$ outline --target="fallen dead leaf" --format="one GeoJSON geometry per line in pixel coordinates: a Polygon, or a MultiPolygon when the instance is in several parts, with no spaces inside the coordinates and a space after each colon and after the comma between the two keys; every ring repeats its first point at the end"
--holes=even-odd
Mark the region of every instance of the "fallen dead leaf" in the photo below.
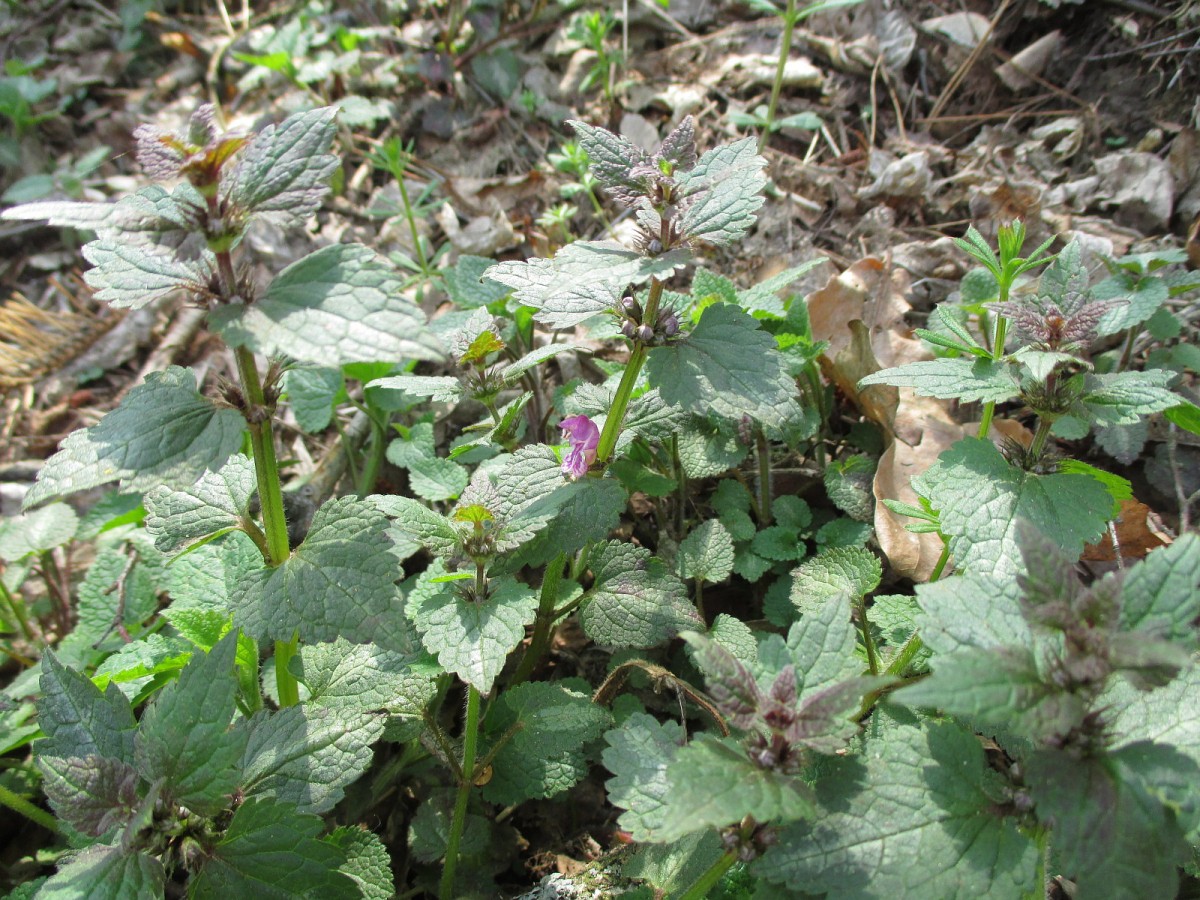
{"type": "MultiPolygon", "coordinates": [[[[1121,502],[1121,509],[1116,521],[1117,538],[1121,559],[1126,560],[1141,559],[1157,547],[1168,545],[1173,542],[1158,516],[1146,505],[1132,498],[1121,502]]],[[[1107,533],[1100,542],[1086,547],[1082,558],[1091,561],[1115,561],[1118,557],[1113,547],[1111,535],[1107,533]]]]}

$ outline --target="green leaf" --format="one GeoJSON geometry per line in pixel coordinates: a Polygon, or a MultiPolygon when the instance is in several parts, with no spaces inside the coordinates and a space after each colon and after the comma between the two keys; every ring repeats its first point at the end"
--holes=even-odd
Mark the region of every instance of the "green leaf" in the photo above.
{"type": "Polygon", "coordinates": [[[612,310],[626,287],[639,285],[653,278],[666,279],[690,260],[691,253],[684,249],[672,250],[655,257],[645,257],[614,241],[577,241],[561,249],[553,259],[533,258],[523,262],[501,262],[486,271],[485,278],[511,287],[518,302],[536,309],[535,320],[555,329],[572,327],[599,313],[612,310]]]}
{"type": "Polygon", "coordinates": [[[241,446],[246,421],[235,409],[220,409],[197,392],[192,370],[174,366],[147,376],[145,383],[133,388],[117,408],[108,413],[97,425],[71,433],[41,469],[36,483],[24,500],[26,508],[57,496],[119,480],[122,489],[141,491],[163,484],[178,487],[192,486],[205,471],[219,469],[241,446]]]}
{"type": "Polygon", "coordinates": [[[183,490],[174,490],[165,486],[155,487],[145,494],[144,501],[147,513],[144,525],[160,551],[171,553],[197,541],[214,536],[239,527],[248,516],[249,502],[257,487],[254,463],[247,457],[235,454],[218,471],[205,473],[193,487],[183,490]]]}
{"type": "Polygon", "coordinates": [[[1184,534],[1171,545],[1154,549],[1139,563],[1128,571],[1122,589],[1121,626],[1126,629],[1136,629],[1168,639],[1183,642],[1195,640],[1195,623],[1200,614],[1200,537],[1194,534],[1184,534]]]}
{"type": "MultiPolygon", "coordinates": [[[[678,434],[678,453],[685,472],[690,478],[705,478],[721,474],[738,465],[748,454],[748,446],[740,442],[733,428],[711,427],[705,420],[692,416],[692,425],[678,434]]],[[[681,416],[686,415],[686,411],[672,407],[667,407],[681,416]]],[[[749,539],[735,534],[735,539],[742,540],[749,539]]]]}
{"type": "Polygon", "coordinates": [[[196,293],[205,291],[215,274],[213,257],[207,253],[197,259],[182,258],[173,250],[166,250],[150,244],[132,241],[126,237],[117,239],[102,239],[85,244],[81,253],[94,266],[85,273],[84,279],[97,298],[116,308],[139,309],[180,290],[196,293]]]}
{"type": "Polygon", "coordinates": [[[392,873],[390,855],[378,836],[359,826],[347,826],[336,829],[324,840],[346,854],[346,861],[339,870],[355,882],[363,900],[390,900],[395,894],[394,878],[392,873]]]}
{"type": "Polygon", "coordinates": [[[1026,763],[1026,778],[1037,804],[1037,814],[1040,821],[1053,824],[1053,842],[1067,876],[1072,877],[1081,896],[1175,897],[1178,885],[1177,865],[1184,861],[1188,852],[1180,827],[1158,799],[1150,795],[1119,759],[1081,758],[1054,750],[1035,753],[1026,763]]]}
{"type": "Polygon", "coordinates": [[[265,798],[250,798],[237,809],[222,839],[205,859],[203,867],[189,885],[189,896],[198,900],[227,900],[232,897],[254,897],[260,900],[291,900],[296,897],[314,900],[356,900],[360,895],[356,883],[338,870],[346,861],[344,851],[316,838],[323,824],[317,816],[299,812],[288,804],[265,798]]]}
{"type": "Polygon", "coordinates": [[[502,376],[506,384],[514,384],[518,381],[521,374],[547,360],[567,352],[587,353],[591,350],[579,344],[563,343],[550,343],[536,348],[503,368],[502,376]]]}
{"type": "MultiPolygon", "coordinates": [[[[414,858],[423,863],[435,863],[446,856],[452,819],[453,797],[447,794],[435,795],[421,803],[411,821],[408,832],[408,847],[414,858]]],[[[491,822],[480,815],[468,813],[459,845],[460,860],[480,861],[486,856],[490,841],[491,822]]]]}
{"type": "Polygon", "coordinates": [[[759,767],[752,762],[740,745],[730,739],[701,734],[676,752],[673,760],[668,764],[665,806],[657,832],[659,840],[673,840],[703,828],[720,828],[738,822],[748,814],[758,821],[782,823],[813,816],[817,811],[810,789],[800,779],[759,767]]]}
{"type": "MultiPolygon", "coordinates": [[[[109,638],[116,639],[110,643],[121,645],[121,640],[114,630],[119,617],[124,626],[135,629],[156,610],[158,603],[159,586],[144,561],[130,565],[130,558],[123,548],[110,548],[99,552],[78,589],[76,627],[58,646],[59,652],[74,665],[92,661],[95,646],[109,638]],[[116,590],[117,583],[123,583],[123,591],[116,590]],[[124,603],[124,616],[120,616],[122,599],[124,603]]],[[[154,552],[147,544],[145,551],[154,552]]]]}
{"type": "Polygon", "coordinates": [[[933,674],[893,694],[896,702],[915,708],[931,708],[966,717],[981,724],[1012,730],[1036,740],[1045,740],[1068,732],[1087,712],[1086,699],[1068,694],[1043,681],[1034,655],[1025,648],[1007,647],[993,650],[935,656],[932,662],[933,674]]]}
{"type": "Polygon", "coordinates": [[[79,518],[73,509],[65,503],[54,503],[36,510],[0,520],[0,559],[12,564],[32,554],[40,554],[67,543],[74,537],[79,525],[79,518]]]}
{"type": "Polygon", "coordinates": [[[306,709],[316,708],[350,712],[383,709],[392,716],[419,719],[436,691],[429,676],[413,670],[413,655],[384,650],[372,644],[352,644],[340,638],[332,643],[303,645],[292,668],[298,679],[308,688],[309,694],[304,703],[306,709]]]}
{"type": "Polygon", "coordinates": [[[149,782],[165,779],[164,792],[178,802],[198,812],[214,814],[226,806],[230,796],[238,786],[239,766],[246,740],[245,732],[229,729],[236,707],[237,682],[234,676],[236,637],[231,633],[206,654],[197,653],[175,681],[163,689],[141,718],[135,744],[136,765],[140,774],[149,782]]]}
{"type": "Polygon", "coordinates": [[[666,772],[684,738],[683,729],[675,722],[660,723],[646,713],[634,713],[617,728],[604,735],[608,745],[602,753],[602,763],[614,776],[606,782],[609,803],[624,810],[618,820],[619,826],[630,834],[635,841],[659,841],[671,787],[666,772]]]}
{"type": "Polygon", "coordinates": [[[496,261],[488,257],[481,257],[464,254],[459,256],[457,261],[453,267],[442,270],[447,292],[457,309],[468,310],[489,305],[504,298],[509,292],[507,286],[483,280],[484,274],[496,261]]]}
{"type": "Polygon", "coordinates": [[[1106,311],[1097,326],[1097,334],[1102,337],[1124,331],[1144,322],[1169,299],[1170,291],[1168,284],[1163,278],[1156,276],[1139,277],[1133,273],[1121,272],[1100,283],[1094,290],[1095,300],[1118,299],[1128,301],[1106,311]]]}
{"type": "Polygon", "coordinates": [[[763,529],[753,536],[750,548],[757,556],[774,561],[793,561],[804,557],[807,553],[807,546],[794,531],[779,525],[773,525],[763,529]]]}
{"type": "Polygon", "coordinates": [[[131,820],[140,805],[137,789],[140,780],[134,768],[123,761],[94,755],[66,758],[38,754],[38,765],[44,775],[42,787],[57,816],[81,832],[96,837],[131,820]]]}
{"type": "Polygon", "coordinates": [[[768,425],[779,425],[786,419],[795,403],[796,388],[772,336],[760,328],[759,322],[738,307],[720,304],[707,307],[695,329],[685,338],[671,345],[651,349],[647,362],[647,376],[667,404],[696,413],[712,412],[729,419],[740,420],[743,415],[749,415],[768,425]]]}
{"type": "Polygon", "coordinates": [[[999,646],[1027,647],[1033,644],[1033,635],[1022,613],[1020,603],[1021,592],[1013,579],[1000,580],[968,574],[941,579],[937,582],[917,586],[917,596],[922,613],[916,624],[923,641],[937,654],[950,654],[962,651],[986,650],[999,646]]]}
{"type": "Polygon", "coordinates": [[[994,814],[993,783],[997,778],[987,765],[977,737],[953,724],[935,724],[920,728],[904,725],[892,727],[859,758],[833,759],[816,788],[821,810],[812,821],[782,829],[778,844],[754,865],[755,874],[773,883],[803,885],[807,892],[826,892],[843,900],[932,897],[942,900],[974,900],[981,897],[1014,898],[1040,890],[1036,877],[1038,849],[1013,823],[994,814]]]}
{"type": "Polygon", "coordinates": [[[803,562],[792,574],[790,601],[796,610],[807,615],[826,606],[832,599],[845,597],[854,603],[878,587],[882,576],[882,568],[879,559],[869,551],[859,547],[848,547],[828,550],[803,562]]]}
{"type": "Polygon", "coordinates": [[[1107,711],[1107,723],[1113,738],[1112,749],[1116,750],[1142,742],[1150,741],[1176,749],[1200,765],[1200,705],[1193,702],[1200,688],[1200,667],[1193,665],[1183,669],[1178,677],[1163,687],[1151,691],[1139,690],[1125,680],[1111,680],[1100,702],[1107,711]]]}
{"type": "Polygon", "coordinates": [[[294,806],[303,813],[327,813],[343,797],[345,788],[363,774],[373,759],[372,744],[382,736],[384,727],[383,717],[374,713],[343,708],[315,707],[306,704],[286,708],[273,712],[265,710],[254,715],[248,722],[241,786],[246,797],[271,797],[294,806]]]}
{"type": "Polygon", "coordinates": [[[151,900],[164,896],[166,878],[162,865],[158,860],[140,852],[127,854],[121,847],[92,846],[71,858],[60,867],[58,872],[45,882],[35,896],[49,900],[78,900],[85,897],[89,900],[151,900]]]}
{"type": "Polygon", "coordinates": [[[475,601],[466,599],[444,585],[432,585],[434,589],[414,592],[407,598],[406,613],[421,633],[424,646],[435,655],[444,669],[455,674],[482,693],[489,693],[509,654],[525,637],[525,626],[533,620],[538,598],[530,588],[511,579],[496,578],[491,580],[488,597],[475,601]]]}
{"type": "Polygon", "coordinates": [[[710,519],[693,529],[680,544],[677,560],[677,566],[680,577],[686,579],[696,579],[709,582],[722,582],[732,573],[734,555],[733,542],[728,530],[717,519],[710,519]]]}
{"type": "Polygon", "coordinates": [[[390,495],[371,495],[366,501],[394,520],[396,527],[436,555],[443,556],[454,552],[460,543],[459,533],[450,520],[414,499],[390,495]]]}
{"type": "Polygon", "coordinates": [[[403,294],[403,280],[391,265],[371,249],[360,244],[335,244],[316,251],[285,268],[253,304],[228,304],[211,312],[208,323],[233,347],[247,346],[263,355],[282,355],[314,365],[342,365],[355,362],[392,361],[401,358],[438,361],[446,355],[440,341],[427,328],[424,312],[403,294]]]}
{"type": "Polygon", "coordinates": [[[329,190],[329,181],[339,164],[338,158],[329,152],[336,133],[334,106],[291,115],[278,126],[271,125],[255,136],[239,156],[231,174],[221,179],[224,198],[245,216],[265,215],[283,228],[300,227],[316,213],[329,190]]]}
{"type": "MultiPolygon", "coordinates": [[[[627,494],[619,482],[611,478],[587,478],[562,484],[554,491],[521,510],[522,519],[535,520],[545,516],[550,523],[514,555],[513,562],[533,566],[545,564],[562,552],[573,553],[588,543],[603,540],[618,524],[628,502],[627,494]]],[[[562,479],[561,468],[557,477],[562,479]]]]}
{"type": "Polygon", "coordinates": [[[130,703],[114,684],[102,692],[84,675],[62,665],[53,652],[47,651],[42,658],[42,673],[39,681],[42,697],[38,704],[38,721],[47,739],[38,746],[39,754],[62,757],[78,757],[97,756],[128,763],[134,760],[134,735],[136,727],[130,703]]]}
{"type": "Polygon", "coordinates": [[[248,574],[237,587],[235,622],[257,639],[290,640],[296,630],[305,642],[329,641],[341,636],[356,642],[368,642],[394,630],[387,620],[398,612],[398,592],[394,582],[403,575],[394,556],[390,552],[389,522],[371,501],[340,497],[327,502],[315,513],[308,536],[283,564],[275,568],[262,568],[248,574]]]}
{"type": "Polygon", "coordinates": [[[381,378],[370,382],[367,387],[373,389],[381,389],[400,390],[414,397],[427,397],[436,402],[456,402],[463,396],[463,387],[459,378],[451,376],[426,376],[406,374],[381,378]]]}
{"type": "Polygon", "coordinates": [[[857,635],[852,617],[849,593],[828,594],[822,604],[810,606],[805,603],[806,613],[791,626],[784,641],[775,636],[760,643],[759,666],[754,672],[760,686],[766,691],[778,674],[787,664],[793,665],[800,681],[798,696],[802,701],[830,689],[862,673],[864,667],[855,654],[857,635]]]}
{"type": "Polygon", "coordinates": [[[587,760],[583,752],[586,745],[598,738],[612,722],[607,710],[591,701],[590,696],[560,683],[535,682],[518,685],[505,691],[498,701],[496,710],[488,715],[487,734],[493,742],[515,725],[519,728],[493,759],[494,775],[483,789],[483,796],[490,802],[506,805],[553,796],[571,787],[588,773],[587,760]]]}
{"type": "Polygon", "coordinates": [[[913,480],[913,486],[938,511],[942,532],[950,537],[950,547],[957,569],[1000,578],[1019,571],[1023,567],[1016,541],[1017,523],[1026,519],[1053,540],[1069,555],[1078,557],[1086,543],[1097,542],[1103,534],[1113,501],[1102,483],[1086,475],[1060,474],[1041,475],[1023,471],[1010,464],[989,441],[968,437],[949,447],[927,471],[913,480]]]}
{"type": "Polygon", "coordinates": [[[1127,425],[1137,423],[1143,416],[1173,408],[1179,404],[1181,397],[1165,387],[1176,375],[1164,370],[1132,371],[1102,375],[1086,376],[1084,392],[1072,407],[1072,413],[1101,425],[1127,425]]]}
{"type": "Polygon", "coordinates": [[[843,460],[833,460],[827,467],[824,474],[824,482],[829,499],[841,510],[853,519],[864,522],[871,521],[873,517],[874,505],[872,489],[876,466],[876,460],[862,454],[854,454],[843,460]]]}
{"type": "Polygon", "coordinates": [[[702,627],[698,614],[688,601],[685,587],[646,549],[622,542],[608,541],[593,547],[591,562],[595,580],[583,603],[580,622],[588,636],[603,646],[648,648],[670,639],[684,629],[702,627]]]}
{"type": "Polygon", "coordinates": [[[687,202],[680,223],[685,236],[726,246],[744,235],[755,221],[755,214],[764,201],[762,191],[768,181],[763,171],[767,161],[757,153],[755,138],[749,137],[708,151],[699,158],[694,168],[679,177],[680,189],[687,202]]]}
{"type": "Polygon", "coordinates": [[[302,366],[290,368],[286,371],[284,385],[286,394],[300,429],[309,434],[317,434],[329,426],[333,418],[335,405],[345,390],[342,372],[337,368],[318,366],[302,366]]]}
{"type": "Polygon", "coordinates": [[[1200,407],[1192,403],[1185,401],[1163,411],[1165,418],[1179,427],[1193,434],[1200,434],[1200,407]]]}
{"type": "Polygon", "coordinates": [[[861,379],[858,384],[860,389],[867,385],[882,384],[911,388],[921,395],[944,399],[958,399],[964,402],[980,401],[1003,402],[1019,395],[1020,390],[1006,362],[986,359],[958,358],[940,358],[932,360],[920,361],[880,371],[861,379]]]}
{"type": "Polygon", "coordinates": [[[706,305],[711,302],[738,303],[738,292],[733,282],[724,276],[709,271],[703,268],[697,268],[693,275],[691,286],[691,293],[697,305],[706,305]]]}

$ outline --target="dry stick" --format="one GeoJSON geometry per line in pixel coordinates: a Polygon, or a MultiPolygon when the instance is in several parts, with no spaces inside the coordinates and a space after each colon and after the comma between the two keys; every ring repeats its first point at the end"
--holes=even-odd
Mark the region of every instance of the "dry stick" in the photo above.
{"type": "Polygon", "coordinates": [[[993,34],[998,23],[1011,4],[1011,0],[1003,0],[1001,5],[989,23],[987,33],[980,39],[967,58],[958,68],[942,91],[929,115],[929,119],[937,119],[965,78],[968,73],[974,66],[982,55],[986,44],[993,34]]]}

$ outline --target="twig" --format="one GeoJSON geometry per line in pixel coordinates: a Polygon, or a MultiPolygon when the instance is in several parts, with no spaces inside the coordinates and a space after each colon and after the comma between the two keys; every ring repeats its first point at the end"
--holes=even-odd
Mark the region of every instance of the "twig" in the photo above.
{"type": "Polygon", "coordinates": [[[957,69],[939,96],[929,115],[929,119],[937,119],[965,78],[968,73],[974,66],[982,55],[985,47],[993,34],[998,23],[1011,4],[1011,0],[1004,0],[989,23],[987,32],[980,39],[967,58],[957,69]]]}
{"type": "Polygon", "coordinates": [[[114,629],[118,632],[126,644],[131,643],[133,639],[126,628],[123,621],[127,604],[127,581],[138,559],[136,551],[127,554],[126,565],[114,583],[102,592],[105,596],[117,592],[117,604],[113,622],[93,645],[93,649],[97,648],[114,629]]]}

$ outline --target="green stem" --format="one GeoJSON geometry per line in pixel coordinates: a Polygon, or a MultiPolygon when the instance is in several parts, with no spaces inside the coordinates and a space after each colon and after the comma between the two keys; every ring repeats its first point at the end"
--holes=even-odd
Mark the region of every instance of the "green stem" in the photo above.
{"type": "MultiPolygon", "coordinates": [[[[1008,319],[997,312],[991,351],[993,361],[999,361],[1004,355],[1008,319]]],[[[988,437],[995,409],[996,403],[993,399],[985,404],[978,437],[983,440],[988,437]]],[[[1001,278],[999,284],[999,294],[998,298],[1001,303],[1008,301],[1011,283],[1007,278],[1001,278]]]]}
{"type": "Polygon", "coordinates": [[[784,28],[781,40],[781,46],[767,112],[766,123],[760,136],[757,149],[761,155],[769,139],[774,122],[784,77],[786,64],[790,56],[794,28],[798,19],[795,0],[788,0],[786,9],[783,16],[784,28]]]}
{"type": "MultiPolygon", "coordinates": [[[[608,463],[614,451],[631,397],[647,355],[647,348],[644,343],[635,340],[628,362],[619,384],[597,445],[597,462],[602,466],[608,463]]],[[[664,287],[664,283],[658,279],[652,279],[645,307],[641,321],[653,324],[656,320],[664,287]]]]}
{"type": "Polygon", "coordinates": [[[392,173],[396,179],[401,195],[405,215],[412,239],[420,268],[424,277],[428,279],[430,275],[430,268],[421,237],[416,224],[414,213],[405,182],[404,176],[407,171],[408,158],[406,154],[402,164],[392,173]]]}
{"type": "Polygon", "coordinates": [[[1031,462],[1035,462],[1041,459],[1044,452],[1053,425],[1053,421],[1045,417],[1040,417],[1038,423],[1038,425],[1031,443],[1029,451],[1029,458],[1031,462]]]}
{"type": "Polygon", "coordinates": [[[759,495],[758,506],[760,527],[770,526],[772,517],[771,510],[772,491],[771,486],[771,474],[770,451],[766,436],[760,429],[756,436],[756,444],[758,468],[758,487],[759,495]]]}
{"type": "Polygon", "coordinates": [[[60,829],[54,816],[4,786],[0,783],[0,804],[24,816],[38,825],[54,833],[58,833],[60,829]]]}
{"type": "Polygon", "coordinates": [[[867,658],[869,673],[876,677],[879,673],[879,665],[877,651],[871,630],[866,608],[866,599],[864,595],[858,602],[858,615],[860,628],[862,635],[867,658]]]}
{"type": "Polygon", "coordinates": [[[542,658],[549,643],[555,618],[554,613],[559,594],[566,558],[566,554],[559,554],[546,569],[540,590],[539,607],[537,612],[531,641],[509,683],[509,687],[525,682],[537,664],[542,658]]]}
{"type": "Polygon", "coordinates": [[[33,642],[35,638],[29,624],[24,608],[24,603],[15,597],[0,576],[0,595],[4,600],[18,623],[27,641],[33,642]]]}
{"type": "Polygon", "coordinates": [[[737,854],[733,851],[727,851],[680,896],[677,900],[704,900],[737,860],[737,854]]]}
{"type": "Polygon", "coordinates": [[[370,423],[370,435],[371,445],[359,478],[357,482],[357,493],[360,498],[365,497],[373,491],[385,456],[386,448],[386,436],[387,414],[384,414],[384,421],[379,421],[374,417],[369,415],[370,423]]]}
{"type": "Polygon", "coordinates": [[[1138,330],[1137,328],[1130,328],[1127,333],[1122,352],[1116,371],[1121,372],[1125,371],[1130,365],[1134,351],[1138,330]]]}
{"type": "Polygon", "coordinates": [[[299,704],[299,687],[296,678],[290,671],[289,665],[292,658],[297,654],[299,643],[298,633],[294,633],[290,641],[274,641],[275,672],[278,700],[281,707],[295,706],[299,704]]]}
{"type": "Polygon", "coordinates": [[[468,685],[466,719],[464,727],[461,775],[447,843],[447,849],[439,890],[439,900],[452,900],[454,878],[458,860],[458,850],[464,829],[467,810],[473,780],[478,738],[478,728],[480,708],[480,693],[473,685],[468,685]]]}
{"type": "Polygon", "coordinates": [[[929,583],[933,583],[940,579],[947,564],[949,559],[950,551],[948,541],[943,538],[943,548],[941,553],[930,576],[929,583]]]}
{"type": "Polygon", "coordinates": [[[253,353],[244,346],[234,350],[244,397],[247,405],[247,425],[250,433],[265,534],[269,553],[266,561],[271,568],[277,566],[287,559],[290,553],[279,471],[270,421],[270,411],[267,407],[262,385],[253,353]]]}

